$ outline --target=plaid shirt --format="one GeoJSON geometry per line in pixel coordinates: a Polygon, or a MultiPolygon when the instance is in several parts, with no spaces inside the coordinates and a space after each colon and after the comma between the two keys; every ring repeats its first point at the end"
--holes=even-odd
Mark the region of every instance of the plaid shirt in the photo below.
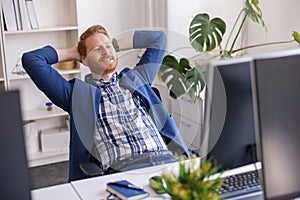
{"type": "Polygon", "coordinates": [[[108,167],[116,162],[133,156],[142,154],[146,152],[151,152],[168,150],[154,123],[144,108],[140,105],[140,101],[136,97],[132,95],[130,91],[119,87],[118,82],[117,73],[112,78],[110,82],[106,83],[102,80],[95,80],[97,84],[102,90],[102,97],[100,101],[99,113],[97,127],[98,133],[95,137],[95,155],[102,165],[104,171],[105,171],[108,167]]]}

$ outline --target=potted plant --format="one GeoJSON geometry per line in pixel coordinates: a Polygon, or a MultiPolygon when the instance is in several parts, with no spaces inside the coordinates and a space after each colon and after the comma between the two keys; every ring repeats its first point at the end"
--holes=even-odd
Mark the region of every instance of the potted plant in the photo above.
{"type": "MultiPolygon", "coordinates": [[[[288,41],[273,42],[253,45],[245,46],[241,48],[235,49],[234,48],[238,38],[247,19],[249,19],[255,23],[259,23],[266,30],[265,22],[262,17],[262,12],[259,6],[259,0],[245,0],[245,5],[241,10],[235,22],[224,47],[221,46],[221,42],[223,41],[223,37],[226,31],[226,23],[220,18],[216,18],[210,19],[210,16],[206,13],[197,14],[190,23],[189,30],[189,40],[191,45],[197,52],[202,53],[214,51],[217,51],[217,57],[223,59],[232,57],[233,54],[240,51],[251,48],[269,45],[296,42],[300,45],[300,37],[298,32],[294,31],[292,34],[292,39],[288,41]],[[233,34],[236,29],[236,33],[234,36],[233,34]],[[230,45],[228,43],[232,41],[230,45]]],[[[170,54],[165,56],[161,65],[158,75],[159,79],[166,83],[169,90],[169,95],[175,99],[186,93],[190,96],[191,102],[195,102],[201,98],[200,94],[205,85],[205,65],[196,62],[193,67],[189,61],[193,58],[182,58],[178,59],[173,55],[170,54]]],[[[213,56],[208,59],[214,58],[213,56]]]]}
{"type": "Polygon", "coordinates": [[[154,179],[150,179],[150,185],[157,190],[169,194],[172,200],[216,200],[220,198],[218,191],[218,189],[222,186],[224,178],[221,177],[222,173],[215,175],[219,167],[212,167],[213,161],[209,160],[205,162],[198,163],[196,159],[190,158],[190,162],[184,161],[179,162],[179,168],[178,172],[169,172],[164,173],[158,178],[154,179]]]}

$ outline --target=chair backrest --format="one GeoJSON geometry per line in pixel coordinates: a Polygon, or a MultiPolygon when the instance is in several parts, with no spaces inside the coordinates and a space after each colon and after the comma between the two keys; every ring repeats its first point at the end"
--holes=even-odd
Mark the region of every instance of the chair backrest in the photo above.
{"type": "Polygon", "coordinates": [[[152,89],[161,101],[162,101],[162,99],[159,91],[156,87],[152,87],[152,89]]]}

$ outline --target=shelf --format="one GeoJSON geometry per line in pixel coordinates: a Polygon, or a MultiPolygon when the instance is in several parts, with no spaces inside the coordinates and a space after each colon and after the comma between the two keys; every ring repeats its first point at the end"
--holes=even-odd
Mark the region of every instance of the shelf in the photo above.
{"type": "Polygon", "coordinates": [[[9,31],[4,31],[5,35],[9,35],[26,34],[37,33],[50,32],[63,31],[67,31],[78,30],[78,27],[76,26],[61,26],[59,27],[48,27],[36,29],[29,30],[25,30],[9,31]]]}
{"type": "MultiPolygon", "coordinates": [[[[12,73],[17,71],[16,69],[22,70],[20,58],[23,53],[48,45],[59,48],[69,48],[77,44],[79,31],[78,22],[78,13],[77,0],[53,0],[49,1],[37,0],[34,3],[34,8],[36,12],[39,28],[35,29],[9,31],[5,31],[3,16],[0,16],[1,39],[0,52],[0,91],[2,91],[18,89],[21,93],[22,117],[24,124],[28,121],[33,121],[36,123],[37,135],[42,130],[54,128],[64,128],[69,127],[68,118],[69,120],[69,114],[57,106],[53,105],[50,112],[45,104],[50,99],[40,90],[36,86],[27,73],[20,74],[12,73]]],[[[66,149],[65,151],[47,152],[41,151],[27,154],[29,167],[37,166],[65,161],[69,160],[69,153],[66,149]]],[[[55,64],[52,65],[63,77],[67,81],[71,79],[81,77],[81,73],[80,64],[76,61],[76,65],[71,68],[62,68],[68,70],[57,70],[55,64]]],[[[33,146],[29,146],[27,151],[31,150],[33,146]]],[[[0,10],[2,8],[0,3],[0,10]]]]}
{"type": "Polygon", "coordinates": [[[80,69],[75,69],[71,70],[57,70],[60,74],[64,75],[71,74],[75,74],[80,73],[80,69]]]}
{"type": "Polygon", "coordinates": [[[43,165],[59,162],[61,162],[69,160],[69,151],[55,151],[53,152],[38,152],[29,154],[27,160],[28,158],[28,165],[29,167],[33,167],[43,165]]]}
{"type": "MultiPolygon", "coordinates": [[[[9,77],[9,80],[14,80],[29,79],[30,77],[26,74],[13,74],[11,73],[9,77]]],[[[80,69],[66,70],[58,70],[56,69],[61,75],[76,74],[80,73],[80,69]]]]}
{"type": "Polygon", "coordinates": [[[48,118],[62,116],[67,116],[68,114],[68,113],[59,108],[55,106],[54,105],[51,111],[46,110],[46,108],[37,109],[37,110],[24,111],[23,114],[23,119],[24,121],[33,120],[45,119],[48,118]]]}
{"type": "Polygon", "coordinates": [[[10,74],[9,79],[10,80],[18,80],[25,79],[29,79],[29,76],[26,74],[10,74]]]}

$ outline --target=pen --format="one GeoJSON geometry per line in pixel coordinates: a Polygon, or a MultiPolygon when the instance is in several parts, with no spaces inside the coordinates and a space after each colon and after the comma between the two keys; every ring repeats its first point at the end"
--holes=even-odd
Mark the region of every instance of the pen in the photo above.
{"type": "Polygon", "coordinates": [[[143,190],[143,188],[142,187],[138,187],[133,185],[128,184],[116,183],[109,183],[112,185],[119,186],[132,189],[137,190],[143,190]]]}

